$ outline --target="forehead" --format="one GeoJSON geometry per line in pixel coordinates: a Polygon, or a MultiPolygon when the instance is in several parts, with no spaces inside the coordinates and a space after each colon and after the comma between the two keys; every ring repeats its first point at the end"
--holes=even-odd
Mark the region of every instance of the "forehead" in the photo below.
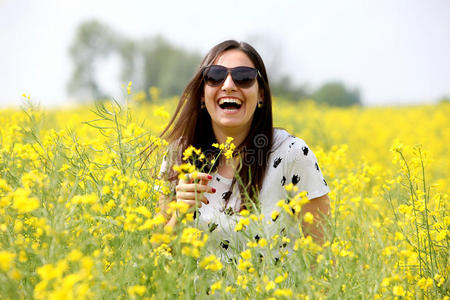
{"type": "Polygon", "coordinates": [[[253,63],[247,55],[243,51],[236,49],[233,49],[222,52],[214,62],[214,64],[218,65],[222,65],[226,67],[231,68],[239,66],[242,66],[255,67],[253,63]]]}

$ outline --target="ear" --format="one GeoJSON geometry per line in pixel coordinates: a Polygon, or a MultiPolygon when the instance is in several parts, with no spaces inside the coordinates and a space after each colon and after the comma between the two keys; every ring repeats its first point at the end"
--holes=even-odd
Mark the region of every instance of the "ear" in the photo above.
{"type": "Polygon", "coordinates": [[[262,101],[263,101],[264,97],[264,90],[261,88],[260,88],[258,93],[259,97],[259,100],[262,101]]]}

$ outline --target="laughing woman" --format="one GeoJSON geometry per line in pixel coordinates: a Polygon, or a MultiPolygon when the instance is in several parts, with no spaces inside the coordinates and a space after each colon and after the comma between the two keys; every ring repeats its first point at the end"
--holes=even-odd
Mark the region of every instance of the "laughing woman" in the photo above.
{"type": "MultiPolygon", "coordinates": [[[[280,210],[276,203],[281,199],[286,199],[286,186],[292,184],[299,191],[306,191],[309,201],[302,207],[301,214],[309,212],[315,217],[312,224],[303,222],[303,231],[311,235],[318,243],[322,242],[324,234],[322,225],[324,216],[328,215],[330,207],[328,195],[329,189],[322,175],[315,155],[302,139],[293,136],[281,129],[274,129],[272,118],[272,101],[266,69],[260,56],[254,48],[246,43],[229,40],[221,43],[212,48],[203,60],[200,67],[186,88],[179,102],[174,115],[162,135],[171,145],[172,155],[167,155],[161,168],[161,176],[173,183],[175,190],[172,196],[160,199],[160,205],[163,212],[169,201],[183,202],[192,207],[199,207],[195,214],[200,226],[220,232],[223,240],[230,241],[225,237],[234,234],[233,228],[238,217],[235,213],[245,209],[259,208],[269,222],[273,211],[280,210]],[[219,150],[211,145],[215,143],[225,144],[228,137],[232,137],[236,148],[233,157],[227,161],[222,154],[205,173],[198,173],[195,182],[190,175],[184,180],[179,180],[172,169],[173,165],[182,163],[183,152],[190,144],[204,153],[215,155],[219,150]]],[[[168,225],[175,225],[176,219],[175,213],[168,221],[168,225]]],[[[282,224],[268,234],[275,234],[280,228],[285,229],[286,224],[282,224]]]]}

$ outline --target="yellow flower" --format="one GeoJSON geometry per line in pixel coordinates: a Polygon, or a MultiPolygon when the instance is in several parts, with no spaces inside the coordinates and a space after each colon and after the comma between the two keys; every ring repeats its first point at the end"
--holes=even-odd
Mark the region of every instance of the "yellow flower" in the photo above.
{"type": "Polygon", "coordinates": [[[272,212],[271,217],[272,221],[276,221],[277,220],[279,216],[279,212],[275,210],[275,211],[272,212]]]}
{"type": "Polygon", "coordinates": [[[216,290],[220,290],[222,287],[222,280],[220,280],[216,282],[211,286],[211,294],[214,295],[216,290]]]}
{"type": "Polygon", "coordinates": [[[247,225],[249,225],[249,221],[250,222],[248,218],[244,218],[240,219],[238,223],[236,225],[234,229],[237,232],[246,228],[247,225]]]}
{"type": "Polygon", "coordinates": [[[200,268],[202,268],[206,270],[217,271],[223,268],[223,267],[221,263],[218,258],[214,255],[210,255],[206,257],[199,263],[200,268]]]}
{"type": "Polygon", "coordinates": [[[14,259],[16,255],[13,253],[6,251],[0,251],[0,269],[6,272],[7,271],[9,271],[12,267],[13,263],[12,265],[14,259]]]}
{"type": "Polygon", "coordinates": [[[251,253],[250,249],[248,249],[246,250],[241,252],[241,256],[246,260],[249,260],[251,257],[251,253]]]}
{"type": "Polygon", "coordinates": [[[195,166],[191,165],[190,163],[186,163],[186,164],[179,165],[175,165],[173,166],[173,170],[179,173],[179,179],[187,180],[186,179],[185,174],[189,174],[195,171],[195,166]]]}
{"type": "Polygon", "coordinates": [[[127,88],[127,94],[130,95],[131,93],[131,91],[132,81],[129,81],[127,88]]]}
{"type": "Polygon", "coordinates": [[[282,282],[287,279],[288,275],[287,273],[282,274],[284,275],[280,275],[275,278],[275,283],[279,283],[278,284],[282,282]]]}
{"type": "Polygon", "coordinates": [[[288,192],[296,192],[298,191],[298,187],[293,184],[294,183],[290,183],[285,186],[285,190],[288,192]]]}
{"type": "Polygon", "coordinates": [[[192,155],[196,154],[197,157],[201,155],[201,150],[196,148],[191,145],[183,152],[183,160],[185,161],[191,158],[194,159],[196,158],[192,155]]]}
{"type": "Polygon", "coordinates": [[[433,286],[433,279],[431,278],[427,278],[423,277],[417,282],[417,286],[419,286],[419,288],[425,291],[429,289],[429,288],[433,286]]]}
{"type": "Polygon", "coordinates": [[[284,289],[278,289],[274,291],[273,295],[277,297],[281,297],[292,298],[293,294],[292,290],[288,288],[284,289]]]}
{"type": "Polygon", "coordinates": [[[233,151],[232,149],[228,149],[224,154],[224,155],[226,158],[227,159],[231,159],[233,156],[233,151]]]}
{"type": "Polygon", "coordinates": [[[151,213],[150,212],[147,208],[148,207],[142,206],[140,206],[136,208],[135,211],[140,214],[148,218],[151,217],[151,213]]]}
{"type": "Polygon", "coordinates": [[[79,250],[78,249],[74,249],[69,253],[68,258],[68,260],[71,261],[78,261],[83,257],[83,253],[79,250]]]}
{"type": "Polygon", "coordinates": [[[246,260],[239,259],[238,270],[244,271],[248,271],[250,273],[254,272],[254,269],[252,263],[250,261],[246,260]]]}
{"type": "Polygon", "coordinates": [[[262,238],[258,241],[258,243],[259,247],[263,248],[264,247],[268,245],[266,244],[268,244],[266,239],[262,238]]]}
{"type": "Polygon", "coordinates": [[[135,285],[127,288],[128,293],[131,297],[135,297],[136,295],[141,296],[145,293],[146,289],[146,287],[142,285],[135,285]]]}
{"type": "Polygon", "coordinates": [[[38,199],[35,197],[30,197],[31,191],[27,189],[19,188],[17,190],[12,193],[13,201],[13,208],[14,208],[20,213],[28,213],[33,211],[40,207],[40,203],[38,199]]]}
{"type": "Polygon", "coordinates": [[[270,281],[266,284],[265,289],[267,291],[269,291],[275,288],[276,285],[275,284],[273,281],[270,281]]]}
{"type": "Polygon", "coordinates": [[[249,216],[250,212],[247,210],[245,209],[241,211],[240,214],[240,215],[245,217],[249,216]]]}
{"type": "Polygon", "coordinates": [[[397,285],[393,287],[393,294],[396,296],[405,296],[406,294],[406,293],[402,286],[398,285],[397,285]]]}
{"type": "Polygon", "coordinates": [[[303,215],[303,219],[306,223],[313,224],[314,218],[313,214],[309,212],[306,212],[304,216],[303,215]]]}
{"type": "Polygon", "coordinates": [[[316,259],[316,262],[319,263],[325,259],[324,255],[320,254],[319,254],[316,259]]]}

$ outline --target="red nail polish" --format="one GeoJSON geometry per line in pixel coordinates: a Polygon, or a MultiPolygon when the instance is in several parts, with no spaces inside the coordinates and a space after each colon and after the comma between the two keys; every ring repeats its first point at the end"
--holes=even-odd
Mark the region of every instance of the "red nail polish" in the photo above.
{"type": "Polygon", "coordinates": [[[216,191],[216,189],[214,188],[212,188],[212,192],[215,193],[216,191]]]}
{"type": "Polygon", "coordinates": [[[212,179],[212,176],[210,175],[208,175],[208,179],[212,179]]]}

